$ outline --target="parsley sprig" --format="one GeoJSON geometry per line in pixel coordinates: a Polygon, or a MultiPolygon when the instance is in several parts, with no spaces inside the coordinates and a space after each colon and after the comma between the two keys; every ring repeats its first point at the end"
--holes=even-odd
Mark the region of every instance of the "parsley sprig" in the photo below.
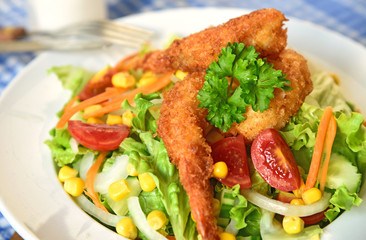
{"type": "Polygon", "coordinates": [[[205,80],[203,87],[199,92],[197,99],[201,102],[199,106],[208,109],[208,114],[207,119],[215,126],[226,132],[231,126],[235,122],[239,123],[245,120],[243,115],[246,111],[246,107],[251,106],[253,110],[262,112],[268,109],[270,101],[274,96],[273,92],[275,88],[279,88],[285,91],[291,90],[290,81],[286,79],[282,71],[273,69],[273,64],[267,62],[266,59],[258,58],[259,54],[253,46],[245,47],[244,43],[228,43],[227,47],[223,48],[218,58],[218,62],[212,62],[206,71],[205,80]],[[240,84],[236,89],[232,89],[235,78],[240,84]]]}

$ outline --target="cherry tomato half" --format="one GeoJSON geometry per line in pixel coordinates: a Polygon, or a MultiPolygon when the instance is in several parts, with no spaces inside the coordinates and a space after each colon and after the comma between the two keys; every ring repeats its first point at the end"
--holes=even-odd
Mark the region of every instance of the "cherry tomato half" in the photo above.
{"type": "Polygon", "coordinates": [[[274,129],[266,129],[259,134],[253,142],[251,149],[252,160],[255,168],[265,181],[271,186],[282,191],[292,191],[298,189],[301,185],[301,179],[295,159],[289,147],[279,132],[274,129]]]}
{"type": "Polygon", "coordinates": [[[68,129],[73,138],[79,143],[84,146],[93,150],[100,151],[109,151],[117,149],[122,141],[129,135],[129,128],[124,125],[118,125],[96,124],[90,124],[84,123],[80,121],[68,120],[68,129]]]}
{"type": "Polygon", "coordinates": [[[222,183],[227,186],[232,187],[239,184],[242,189],[251,187],[251,183],[247,157],[244,139],[243,135],[240,135],[236,137],[230,137],[222,139],[212,145],[212,153],[211,153],[214,163],[221,161],[226,162],[228,169],[228,173],[227,177],[223,179],[219,178],[218,180],[222,183]]]}
{"type": "Polygon", "coordinates": [[[92,97],[104,92],[107,87],[112,87],[112,80],[111,80],[113,76],[116,72],[116,70],[112,68],[110,68],[105,70],[105,73],[101,76],[99,76],[99,74],[94,75],[79,94],[80,101],[81,100],[85,100],[92,97]]]}
{"type": "Polygon", "coordinates": [[[316,214],[304,217],[301,217],[301,218],[304,222],[305,225],[310,225],[315,224],[319,222],[325,218],[325,214],[324,214],[326,210],[323,211],[318,213],[316,213],[316,214]]]}

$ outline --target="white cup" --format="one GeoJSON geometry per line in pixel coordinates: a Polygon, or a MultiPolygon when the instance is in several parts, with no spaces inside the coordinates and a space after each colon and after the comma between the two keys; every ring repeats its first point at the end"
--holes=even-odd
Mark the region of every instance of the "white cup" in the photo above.
{"type": "Polygon", "coordinates": [[[75,23],[90,20],[101,20],[107,18],[107,8],[105,0],[28,0],[28,10],[29,22],[27,28],[32,31],[39,30],[55,30],[64,26],[75,23]]]}

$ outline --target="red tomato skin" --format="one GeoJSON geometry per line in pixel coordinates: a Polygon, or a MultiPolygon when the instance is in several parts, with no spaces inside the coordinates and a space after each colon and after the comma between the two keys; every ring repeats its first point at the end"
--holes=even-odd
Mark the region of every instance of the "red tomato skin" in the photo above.
{"type": "Polygon", "coordinates": [[[100,151],[111,151],[117,149],[122,141],[129,135],[129,128],[124,125],[118,125],[96,124],[90,124],[84,123],[80,121],[68,120],[68,129],[71,135],[77,142],[86,147],[93,150],[100,151]]]}
{"type": "Polygon", "coordinates": [[[211,155],[213,159],[214,163],[221,161],[225,162],[228,167],[228,175],[225,179],[217,178],[220,182],[229,187],[233,187],[239,183],[241,189],[248,188],[252,186],[250,176],[244,138],[242,135],[235,137],[228,137],[220,140],[211,145],[212,151],[211,155]]]}
{"type": "Polygon", "coordinates": [[[305,225],[310,225],[315,224],[319,222],[325,218],[325,214],[323,213],[327,210],[320,212],[313,215],[308,216],[304,217],[301,217],[301,218],[304,222],[305,225]]]}
{"type": "Polygon", "coordinates": [[[297,199],[297,197],[292,193],[280,191],[277,195],[276,199],[282,202],[286,203],[290,203],[293,199],[297,199]]]}
{"type": "Polygon", "coordinates": [[[271,186],[282,191],[292,191],[298,189],[301,185],[301,179],[295,159],[288,145],[281,135],[277,130],[269,128],[270,129],[263,130],[256,138],[253,142],[251,149],[252,160],[255,168],[265,181],[271,186]]]}
{"type": "Polygon", "coordinates": [[[99,94],[104,92],[107,87],[113,87],[112,80],[111,80],[113,76],[116,72],[116,70],[112,68],[110,68],[104,75],[102,78],[95,81],[93,81],[93,78],[90,80],[79,94],[79,99],[82,100],[82,101],[95,96],[99,94]]]}

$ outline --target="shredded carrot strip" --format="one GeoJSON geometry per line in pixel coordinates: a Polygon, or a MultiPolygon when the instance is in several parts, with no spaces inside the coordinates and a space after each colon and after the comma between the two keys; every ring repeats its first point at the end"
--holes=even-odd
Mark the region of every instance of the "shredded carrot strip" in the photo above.
{"type": "Polygon", "coordinates": [[[94,189],[94,184],[96,176],[100,167],[104,161],[108,153],[109,152],[101,152],[94,163],[93,164],[88,171],[86,177],[85,181],[86,191],[84,191],[86,195],[90,197],[95,205],[105,211],[108,212],[108,211],[105,207],[99,200],[99,198],[97,194],[94,189]]]}
{"type": "Polygon", "coordinates": [[[69,111],[69,108],[70,110],[78,99],[79,101],[79,97],[77,96],[76,96],[71,99],[70,100],[65,106],[63,111],[65,112],[69,111]]]}
{"type": "Polygon", "coordinates": [[[320,179],[320,187],[319,187],[322,193],[324,192],[325,185],[327,174],[330,157],[333,144],[336,135],[337,129],[337,124],[334,116],[332,115],[330,119],[330,120],[326,136],[325,143],[326,158],[325,158],[322,169],[320,179]]]}
{"type": "Polygon", "coordinates": [[[325,109],[319,125],[316,139],[313,154],[309,171],[306,182],[305,191],[311,188],[315,185],[317,178],[321,161],[322,157],[324,143],[326,134],[330,119],[332,115],[332,107],[327,107],[325,109]]]}
{"type": "Polygon", "coordinates": [[[128,56],[117,63],[115,67],[118,71],[126,71],[133,68],[133,66],[136,62],[138,58],[138,54],[140,53],[136,53],[129,56],[128,56]]]}
{"type": "Polygon", "coordinates": [[[102,108],[96,111],[84,115],[85,118],[100,116],[113,111],[117,110],[121,108],[121,105],[124,100],[128,100],[131,103],[136,95],[136,94],[140,93],[147,94],[155,92],[167,86],[171,81],[170,76],[174,73],[172,72],[168,72],[160,77],[158,80],[153,83],[146,86],[140,87],[124,93],[114,98],[110,101],[104,103],[102,108]]]}
{"type": "Polygon", "coordinates": [[[125,89],[109,88],[107,88],[106,91],[98,95],[83,101],[75,106],[74,106],[70,108],[66,111],[64,111],[64,113],[59,120],[59,121],[56,126],[56,129],[60,129],[64,127],[69,119],[75,114],[80,111],[91,105],[98,104],[109,99],[121,94],[122,91],[125,91],[125,89]]]}

